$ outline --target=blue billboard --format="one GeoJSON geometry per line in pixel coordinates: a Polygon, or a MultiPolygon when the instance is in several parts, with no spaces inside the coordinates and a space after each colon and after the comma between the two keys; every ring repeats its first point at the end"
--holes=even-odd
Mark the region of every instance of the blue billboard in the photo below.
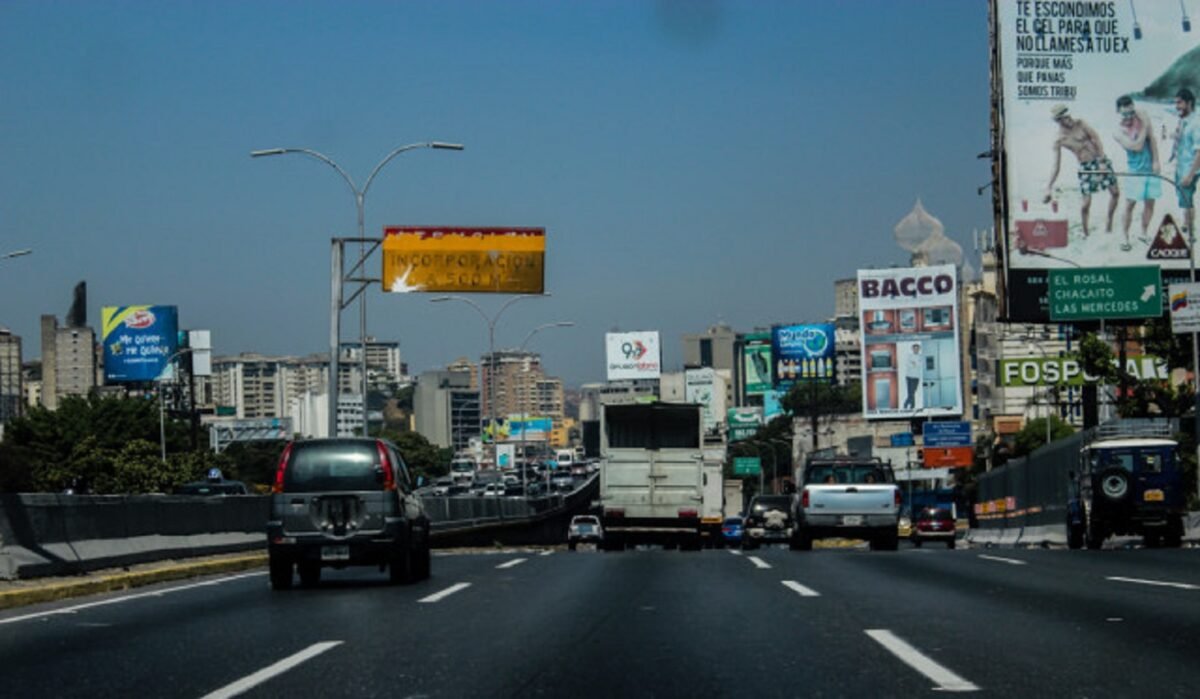
{"type": "Polygon", "coordinates": [[[776,326],[772,327],[772,376],[774,385],[777,390],[785,392],[794,384],[814,381],[835,383],[835,328],[833,324],[805,324],[800,325],[776,326]]]}
{"type": "Polygon", "coordinates": [[[178,329],[177,308],[173,306],[143,306],[110,306],[102,308],[102,336],[105,379],[107,383],[140,382],[156,380],[167,366],[168,359],[178,350],[178,329]]]}

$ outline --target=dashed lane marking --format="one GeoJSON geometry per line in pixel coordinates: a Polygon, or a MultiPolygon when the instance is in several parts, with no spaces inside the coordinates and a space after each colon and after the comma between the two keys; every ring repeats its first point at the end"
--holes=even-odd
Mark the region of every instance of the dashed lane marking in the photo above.
{"type": "Polygon", "coordinates": [[[956,692],[966,692],[979,691],[979,687],[959,676],[930,658],[886,629],[871,629],[864,632],[902,661],[936,683],[934,690],[956,692]]]}
{"type": "Polygon", "coordinates": [[[1200,590],[1200,586],[1185,583],[1129,578],[1114,576],[1110,576],[1105,579],[1112,581],[1163,587],[1168,587],[1185,590],[1200,590]]]}
{"type": "Polygon", "coordinates": [[[528,559],[522,558],[517,558],[498,565],[497,564],[496,569],[507,569],[512,568],[525,562],[528,559]]]}
{"type": "Polygon", "coordinates": [[[237,696],[256,686],[261,684],[343,643],[343,641],[328,641],[315,644],[299,652],[207,695],[201,699],[225,699],[237,696]]]}
{"type": "Polygon", "coordinates": [[[736,556],[740,556],[743,555],[742,551],[737,549],[729,549],[729,553],[736,556]]]}
{"type": "Polygon", "coordinates": [[[1016,559],[993,556],[980,554],[978,557],[981,559],[986,560],[1004,563],[1011,565],[1027,565],[1027,562],[1016,559]]]}
{"type": "Polygon", "coordinates": [[[770,569],[772,566],[756,556],[748,556],[747,559],[751,561],[757,568],[762,569],[770,569]]]}
{"type": "Polygon", "coordinates": [[[447,597],[467,588],[471,586],[471,583],[462,582],[454,585],[441,591],[418,600],[419,603],[436,603],[447,597]]]}
{"type": "Polygon", "coordinates": [[[804,597],[818,597],[821,595],[814,590],[803,585],[796,581],[786,580],[781,582],[782,584],[792,590],[804,597]]]}

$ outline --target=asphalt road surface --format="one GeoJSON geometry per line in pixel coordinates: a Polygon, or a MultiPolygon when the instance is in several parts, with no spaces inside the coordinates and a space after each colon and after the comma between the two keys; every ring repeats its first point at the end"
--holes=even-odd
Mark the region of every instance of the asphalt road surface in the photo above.
{"type": "Polygon", "coordinates": [[[896,552],[821,550],[804,553],[768,548],[752,552],[643,550],[612,553],[555,550],[436,556],[431,580],[393,587],[374,569],[327,571],[319,588],[271,592],[264,572],[254,571],[0,612],[0,694],[6,696],[313,697],[841,697],[937,696],[950,691],[1016,696],[1093,697],[1195,697],[1200,679],[1200,549],[1091,551],[909,548],[896,552]]]}

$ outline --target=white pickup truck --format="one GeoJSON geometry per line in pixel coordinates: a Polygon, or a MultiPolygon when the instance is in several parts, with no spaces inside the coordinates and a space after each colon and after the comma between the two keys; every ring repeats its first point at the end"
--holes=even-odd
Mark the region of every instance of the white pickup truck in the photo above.
{"type": "Polygon", "coordinates": [[[896,550],[898,546],[898,522],[901,505],[901,495],[890,466],[876,458],[835,457],[809,460],[805,466],[803,481],[797,504],[797,522],[790,545],[793,550],[811,550],[814,539],[833,538],[866,539],[873,550],[896,550]]]}

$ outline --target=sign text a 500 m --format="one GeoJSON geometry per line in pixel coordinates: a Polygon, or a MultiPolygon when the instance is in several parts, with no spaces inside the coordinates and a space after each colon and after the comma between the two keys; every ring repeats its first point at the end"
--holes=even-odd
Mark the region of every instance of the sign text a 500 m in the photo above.
{"type": "Polygon", "coordinates": [[[545,230],[540,228],[411,227],[387,227],[384,232],[382,285],[384,290],[402,293],[412,291],[544,294],[545,230]]]}

